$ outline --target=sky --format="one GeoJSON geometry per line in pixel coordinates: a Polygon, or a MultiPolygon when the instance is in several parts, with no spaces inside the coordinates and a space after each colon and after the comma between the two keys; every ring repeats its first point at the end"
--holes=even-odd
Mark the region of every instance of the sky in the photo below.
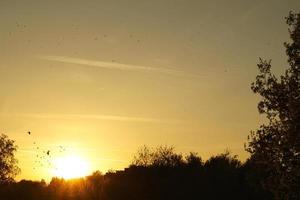
{"type": "Polygon", "coordinates": [[[90,171],[98,170],[105,172],[110,169],[118,170],[128,166],[138,148],[144,145],[155,147],[161,145],[172,145],[178,152],[187,153],[191,151],[197,152],[205,159],[228,150],[244,161],[248,156],[244,149],[244,144],[247,140],[247,135],[266,120],[258,114],[257,107],[258,97],[251,92],[250,87],[258,71],[256,65],[260,57],[272,60],[274,73],[281,74],[287,66],[283,42],[290,40],[284,18],[292,10],[300,9],[300,0],[288,0],[157,0],[92,0],[80,1],[54,0],[50,1],[30,0],[0,0],[0,131],[16,141],[18,146],[17,157],[22,171],[18,179],[48,179],[53,175],[47,163],[61,156],[75,155],[85,159],[89,163],[90,171]],[[51,159],[39,158],[47,150],[51,151],[51,159]],[[43,164],[37,163],[37,159],[42,159],[43,164]]]}

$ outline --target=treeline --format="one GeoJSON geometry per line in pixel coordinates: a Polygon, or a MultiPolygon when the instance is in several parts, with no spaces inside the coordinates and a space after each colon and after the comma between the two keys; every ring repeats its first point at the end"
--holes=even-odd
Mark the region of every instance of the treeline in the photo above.
{"type": "Polygon", "coordinates": [[[23,181],[3,185],[0,189],[1,200],[92,200],[100,199],[107,200],[150,200],[205,199],[243,199],[248,200],[253,199],[273,199],[272,194],[265,190],[261,182],[264,177],[264,170],[258,168],[249,160],[242,164],[236,156],[232,156],[227,152],[211,157],[205,162],[195,153],[191,153],[185,157],[180,154],[175,152],[173,148],[169,147],[159,147],[154,150],[144,147],[139,150],[130,166],[122,171],[109,172],[104,175],[98,171],[89,176],[80,179],[66,180],[54,177],[48,185],[43,181],[37,182],[22,180],[23,181]]]}

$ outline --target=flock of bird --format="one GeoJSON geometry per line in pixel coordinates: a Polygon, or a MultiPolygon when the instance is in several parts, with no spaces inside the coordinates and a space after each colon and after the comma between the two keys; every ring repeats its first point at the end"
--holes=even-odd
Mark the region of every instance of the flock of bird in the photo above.
{"type": "MultiPolygon", "coordinates": [[[[36,151],[35,159],[34,163],[33,170],[37,169],[37,167],[55,167],[51,161],[52,159],[53,154],[58,153],[62,153],[66,151],[66,148],[62,146],[61,145],[57,148],[53,150],[41,148],[42,147],[38,146],[36,142],[33,142],[34,148],[35,153],[36,151]]],[[[26,133],[30,136],[33,134],[31,133],[33,132],[29,131],[26,133]]]]}

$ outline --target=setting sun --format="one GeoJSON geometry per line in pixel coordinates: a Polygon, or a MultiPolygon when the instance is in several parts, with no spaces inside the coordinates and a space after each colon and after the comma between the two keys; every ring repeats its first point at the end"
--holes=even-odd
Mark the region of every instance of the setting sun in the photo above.
{"type": "Polygon", "coordinates": [[[65,157],[61,157],[54,160],[54,166],[53,175],[57,177],[65,178],[66,179],[82,177],[88,175],[90,171],[90,166],[88,162],[89,161],[87,161],[81,157],[77,156],[67,156],[65,157]]]}

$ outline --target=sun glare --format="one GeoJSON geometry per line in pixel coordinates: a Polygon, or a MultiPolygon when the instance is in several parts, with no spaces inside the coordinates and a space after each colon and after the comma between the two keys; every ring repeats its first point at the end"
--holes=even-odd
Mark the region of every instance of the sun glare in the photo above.
{"type": "Polygon", "coordinates": [[[54,176],[63,178],[68,179],[81,177],[85,176],[89,174],[90,168],[88,161],[78,156],[68,156],[64,157],[61,157],[54,160],[54,166],[53,174],[54,176]]]}

